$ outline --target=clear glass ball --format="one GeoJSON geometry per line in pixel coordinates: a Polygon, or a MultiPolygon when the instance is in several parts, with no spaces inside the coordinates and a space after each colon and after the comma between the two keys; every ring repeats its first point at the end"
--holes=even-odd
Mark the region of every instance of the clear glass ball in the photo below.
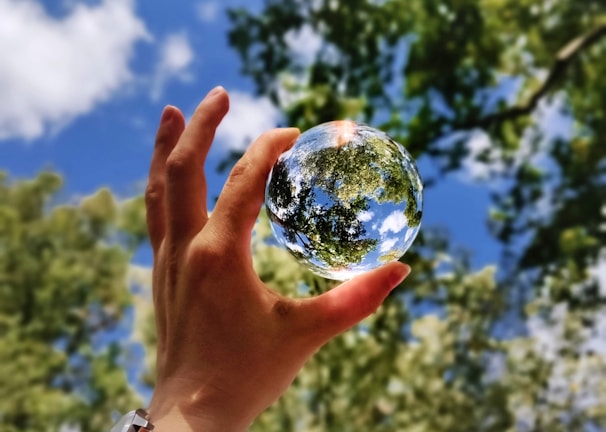
{"type": "Polygon", "coordinates": [[[420,228],[423,200],[423,186],[414,161],[405,148],[381,131],[352,121],[335,121],[316,126],[301,134],[291,149],[281,155],[269,175],[266,188],[266,206],[272,230],[277,242],[314,273],[330,279],[345,280],[400,258],[412,244],[420,228]]]}

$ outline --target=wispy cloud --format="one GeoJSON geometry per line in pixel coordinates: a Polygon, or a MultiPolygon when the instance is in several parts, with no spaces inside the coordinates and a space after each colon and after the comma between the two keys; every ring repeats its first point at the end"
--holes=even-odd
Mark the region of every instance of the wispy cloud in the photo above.
{"type": "Polygon", "coordinates": [[[285,41],[289,47],[302,63],[306,65],[312,63],[321,50],[323,42],[323,38],[309,25],[303,25],[300,29],[288,31],[285,36],[285,41]]]}
{"type": "MultiPolygon", "coordinates": [[[[600,294],[604,297],[606,297],[606,247],[601,249],[597,262],[589,268],[589,272],[595,281],[598,285],[600,294]]],[[[604,327],[606,328],[606,324],[604,327]]]]}
{"type": "Polygon", "coordinates": [[[168,34],[160,44],[158,62],[156,66],[154,75],[152,79],[151,91],[150,95],[153,101],[161,98],[168,82],[173,79],[184,82],[187,82],[193,79],[189,69],[194,59],[194,54],[186,32],[168,34]]]}
{"type": "Polygon", "coordinates": [[[573,121],[571,117],[563,113],[565,109],[565,100],[558,96],[549,101],[541,101],[532,116],[534,121],[540,126],[540,135],[537,135],[537,130],[529,127],[520,138],[519,146],[513,157],[513,163],[508,167],[503,161],[503,150],[496,146],[487,133],[479,129],[471,132],[466,142],[468,153],[467,157],[462,161],[462,168],[458,174],[459,181],[472,182],[479,180],[487,180],[493,175],[501,175],[507,170],[514,169],[525,163],[529,163],[544,169],[552,169],[547,153],[555,138],[567,138],[571,136],[573,127],[573,121]]]}
{"type": "Polygon", "coordinates": [[[394,211],[384,220],[379,230],[380,234],[384,234],[390,231],[394,233],[398,233],[407,226],[407,219],[402,211],[394,211]]]}
{"type": "Polygon", "coordinates": [[[198,18],[201,22],[207,23],[214,22],[217,18],[219,11],[219,2],[210,0],[212,1],[203,1],[196,4],[195,7],[196,14],[198,18]]]}
{"type": "Polygon", "coordinates": [[[264,132],[277,126],[281,118],[281,112],[266,98],[256,98],[247,93],[239,91],[230,91],[230,110],[217,130],[217,138],[221,143],[223,148],[234,150],[243,150],[256,138],[264,132]]]}
{"type": "Polygon", "coordinates": [[[398,241],[398,239],[396,238],[388,238],[381,243],[380,252],[385,253],[391,251],[398,241]]]}
{"type": "Polygon", "coordinates": [[[59,128],[69,123],[75,118],[91,111],[99,104],[111,98],[134,77],[129,65],[137,42],[150,39],[144,24],[136,14],[133,0],[104,0],[93,6],[81,4],[75,5],[65,17],[57,18],[48,15],[40,4],[34,0],[0,0],[0,14],[2,21],[0,28],[0,50],[3,54],[0,69],[0,139],[17,138],[29,140],[41,137],[49,128],[59,128]]]}
{"type": "Polygon", "coordinates": [[[374,216],[374,212],[365,210],[361,211],[360,211],[357,216],[357,219],[362,222],[367,222],[371,221],[374,216]]]}

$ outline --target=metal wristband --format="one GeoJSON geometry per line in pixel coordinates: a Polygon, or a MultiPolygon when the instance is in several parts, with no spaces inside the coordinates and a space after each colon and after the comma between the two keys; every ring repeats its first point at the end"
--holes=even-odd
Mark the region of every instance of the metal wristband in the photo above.
{"type": "Polygon", "coordinates": [[[126,414],[113,426],[110,432],[144,432],[151,431],[155,428],[149,421],[149,414],[143,409],[137,409],[126,414]]]}

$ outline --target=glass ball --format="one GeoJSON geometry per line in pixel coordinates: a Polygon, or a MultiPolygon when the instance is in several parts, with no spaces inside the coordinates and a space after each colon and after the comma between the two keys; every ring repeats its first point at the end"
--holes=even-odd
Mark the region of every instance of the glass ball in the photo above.
{"type": "Polygon", "coordinates": [[[423,186],[414,161],[405,148],[381,131],[352,121],[333,121],[316,126],[301,134],[291,149],[281,155],[269,175],[266,187],[266,206],[272,231],[278,243],[287,250],[301,263],[318,275],[331,279],[346,280],[400,258],[412,244],[419,230],[422,216],[423,186]]]}

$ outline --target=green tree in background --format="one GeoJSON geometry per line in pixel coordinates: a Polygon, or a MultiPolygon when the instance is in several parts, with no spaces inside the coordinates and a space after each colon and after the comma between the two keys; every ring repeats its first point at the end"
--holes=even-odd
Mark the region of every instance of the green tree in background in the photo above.
{"type": "Polygon", "coordinates": [[[84,199],[77,205],[49,206],[61,187],[61,177],[51,173],[43,173],[31,180],[10,182],[5,174],[0,175],[0,429],[5,432],[72,430],[93,431],[107,431],[112,412],[129,410],[142,402],[129,385],[125,372],[128,365],[128,342],[118,335],[127,310],[132,301],[127,284],[130,251],[145,235],[141,199],[118,205],[108,190],[102,190],[84,199]]]}
{"type": "MultiPolygon", "coordinates": [[[[598,264],[606,259],[606,6],[603,1],[426,0],[267,0],[261,12],[232,11],[230,41],[243,59],[243,71],[286,115],[288,124],[306,129],[319,123],[347,117],[362,120],[388,132],[418,159],[439,166],[440,176],[426,180],[426,188],[474,165],[481,166],[494,200],[486,220],[504,252],[501,263],[473,270],[467,253],[450,244],[447,234],[437,227],[424,226],[412,250],[403,258],[414,268],[411,276],[369,320],[326,345],[304,369],[285,396],[259,418],[250,430],[267,432],[398,431],[424,432],[515,431],[593,431],[606,429],[606,367],[603,344],[596,343],[606,323],[606,286],[598,281],[598,264]],[[318,45],[311,56],[299,48],[318,45]],[[559,133],[557,123],[571,126],[559,133]]],[[[127,282],[130,254],[146,235],[141,198],[121,204],[106,189],[73,205],[52,206],[61,185],[60,177],[46,172],[29,181],[12,181],[0,176],[0,432],[61,430],[106,431],[111,411],[131,409],[141,403],[127,381],[130,337],[121,331],[134,300],[127,282]]],[[[333,287],[333,282],[309,274],[284,251],[271,245],[266,215],[262,214],[253,239],[255,267],[261,278],[277,290],[295,296],[317,294],[333,287]]],[[[149,360],[154,358],[155,338],[151,303],[139,302],[138,337],[145,340],[149,360]]],[[[146,382],[153,385],[152,360],[146,382]]]]}
{"type": "MultiPolygon", "coordinates": [[[[388,132],[416,157],[439,166],[440,176],[427,180],[427,187],[451,173],[465,171],[470,163],[483,167],[485,184],[494,198],[487,223],[505,251],[499,267],[472,272],[465,256],[454,252],[443,234],[426,226],[405,260],[413,265],[413,275],[368,324],[329,344],[306,368],[288,395],[256,424],[254,430],[372,431],[547,431],[600,430],[606,427],[606,365],[595,344],[605,312],[606,288],[598,283],[598,264],[605,257],[606,232],[606,4],[594,0],[545,2],[501,0],[424,1],[267,0],[260,13],[232,9],[230,41],[243,58],[243,73],[253,78],[259,94],[266,95],[286,113],[287,123],[305,129],[322,122],[349,117],[367,122],[388,132]],[[565,132],[557,132],[557,122],[570,125],[565,132]],[[317,46],[310,54],[301,48],[317,46]]],[[[301,289],[278,268],[275,253],[261,248],[256,251],[263,278],[282,290],[301,289]]],[[[308,275],[301,278],[312,291],[327,284],[308,275]]]]}

